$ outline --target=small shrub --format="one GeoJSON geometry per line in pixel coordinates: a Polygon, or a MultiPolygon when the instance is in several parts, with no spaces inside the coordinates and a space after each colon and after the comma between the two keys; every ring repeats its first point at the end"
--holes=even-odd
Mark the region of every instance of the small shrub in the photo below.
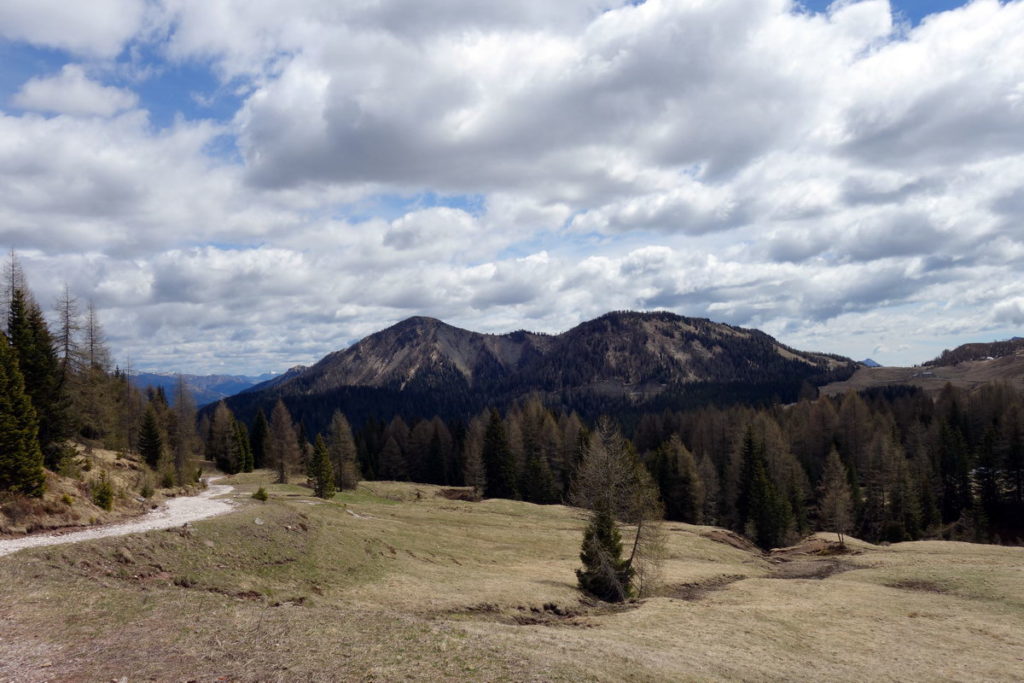
{"type": "Polygon", "coordinates": [[[99,507],[107,511],[111,510],[113,506],[113,501],[114,495],[113,488],[108,479],[106,473],[103,473],[98,483],[93,487],[92,496],[93,502],[99,507]]]}
{"type": "Polygon", "coordinates": [[[87,457],[81,465],[81,470],[84,472],[90,472],[92,469],[92,464],[91,460],[87,457]]]}
{"type": "Polygon", "coordinates": [[[148,477],[147,477],[142,485],[140,493],[143,498],[147,499],[151,498],[154,494],[154,489],[148,477]]]}
{"type": "Polygon", "coordinates": [[[262,502],[266,502],[269,497],[268,493],[264,487],[260,486],[252,495],[252,499],[253,498],[262,502]]]}
{"type": "Polygon", "coordinates": [[[172,488],[174,485],[174,479],[173,472],[168,470],[162,474],[161,483],[161,488],[172,488]]]}
{"type": "Polygon", "coordinates": [[[61,500],[65,505],[70,507],[73,503],[73,497],[66,493],[62,495],[61,500]]]}

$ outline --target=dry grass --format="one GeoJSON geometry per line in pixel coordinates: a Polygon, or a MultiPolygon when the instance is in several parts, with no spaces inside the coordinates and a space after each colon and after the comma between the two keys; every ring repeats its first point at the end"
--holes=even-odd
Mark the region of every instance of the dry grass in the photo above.
{"type": "MultiPolygon", "coordinates": [[[[1020,680],[1024,672],[1024,549],[940,542],[911,543],[882,547],[851,541],[853,554],[823,555],[821,540],[770,557],[735,546],[711,528],[669,523],[669,552],[662,595],[616,610],[582,600],[573,582],[584,517],[576,509],[501,501],[465,502],[437,496],[437,487],[376,482],[323,503],[298,486],[269,486],[269,503],[250,502],[234,513],[178,530],[23,552],[0,560],[0,679],[37,680],[67,679],[248,680],[763,680],[1020,680]],[[817,567],[842,561],[847,572],[816,575],[817,567]],[[818,577],[775,580],[798,569],[818,577]]],[[[270,478],[264,472],[234,478],[242,496],[270,478]]]]}
{"type": "Polygon", "coordinates": [[[939,394],[947,383],[962,389],[970,389],[994,382],[1005,382],[1020,390],[1024,390],[1024,354],[1017,356],[1008,356],[988,361],[970,361],[951,366],[861,368],[847,380],[822,386],[820,391],[827,395],[843,394],[849,391],[859,391],[870,388],[898,385],[910,385],[919,387],[931,395],[939,394]]]}

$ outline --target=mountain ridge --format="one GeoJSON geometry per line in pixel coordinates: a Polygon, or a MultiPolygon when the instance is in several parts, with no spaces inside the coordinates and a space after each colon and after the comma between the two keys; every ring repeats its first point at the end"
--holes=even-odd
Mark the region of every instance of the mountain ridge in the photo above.
{"type": "Polygon", "coordinates": [[[393,413],[415,418],[439,415],[464,418],[486,406],[502,406],[530,394],[540,394],[548,403],[586,414],[650,405],[666,407],[743,400],[795,400],[804,383],[819,384],[852,374],[857,364],[842,356],[793,349],[761,331],[665,312],[613,311],[557,334],[517,331],[500,334],[477,333],[423,315],[408,318],[323,357],[320,361],[288,377],[281,377],[228,399],[229,406],[245,420],[261,408],[267,411],[279,397],[315,430],[337,407],[357,422],[373,414],[388,420],[393,413]]]}

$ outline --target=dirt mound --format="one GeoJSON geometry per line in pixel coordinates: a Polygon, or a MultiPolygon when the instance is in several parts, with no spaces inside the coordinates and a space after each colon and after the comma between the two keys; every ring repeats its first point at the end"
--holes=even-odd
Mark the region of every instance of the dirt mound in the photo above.
{"type": "Polygon", "coordinates": [[[480,497],[473,488],[466,487],[464,488],[445,488],[437,491],[436,496],[450,500],[457,500],[469,502],[480,502],[480,497]]]}
{"type": "Polygon", "coordinates": [[[814,535],[803,539],[798,544],[787,547],[774,549],[769,553],[773,557],[790,557],[799,555],[826,556],[860,554],[860,551],[855,549],[848,545],[841,545],[837,542],[829,540],[818,535],[814,535]]]}
{"type": "Polygon", "coordinates": [[[748,539],[734,532],[724,529],[716,528],[700,534],[704,537],[716,542],[722,543],[738,549],[754,553],[761,554],[762,552],[755,544],[748,539]]]}

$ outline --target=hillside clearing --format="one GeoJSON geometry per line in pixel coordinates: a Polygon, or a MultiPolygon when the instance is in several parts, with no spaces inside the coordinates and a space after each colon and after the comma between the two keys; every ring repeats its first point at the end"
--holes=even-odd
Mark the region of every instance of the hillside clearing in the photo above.
{"type": "MultiPolygon", "coordinates": [[[[734,546],[721,530],[668,522],[669,552],[661,595],[615,609],[581,599],[573,576],[584,519],[580,510],[496,500],[473,503],[442,498],[432,486],[373,482],[322,503],[298,486],[267,486],[273,498],[266,504],[244,502],[237,511],[181,529],[26,551],[0,559],[0,679],[133,679],[326,680],[617,680],[776,679],[799,680],[1012,680],[1024,675],[1024,549],[942,542],[907,543],[883,547],[852,541],[852,554],[822,556],[822,539],[769,556],[734,546]]],[[[269,482],[269,474],[259,472],[226,479],[244,492],[269,482]]]]}

